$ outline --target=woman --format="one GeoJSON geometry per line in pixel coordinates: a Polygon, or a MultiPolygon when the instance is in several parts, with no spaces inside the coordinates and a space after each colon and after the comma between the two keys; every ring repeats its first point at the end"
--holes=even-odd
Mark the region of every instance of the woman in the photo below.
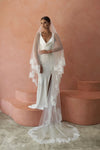
{"type": "Polygon", "coordinates": [[[28,133],[33,139],[39,143],[44,144],[44,143],[65,142],[67,143],[72,140],[76,140],[80,135],[78,129],[74,127],[66,122],[61,122],[62,120],[61,110],[60,97],[60,92],[59,88],[60,82],[62,75],[64,72],[64,66],[66,65],[64,56],[64,52],[62,44],[53,24],[48,16],[45,16],[40,19],[41,25],[39,29],[36,34],[33,45],[33,48],[30,60],[31,67],[29,76],[36,85],[37,87],[37,97],[36,104],[29,105],[28,107],[32,109],[39,109],[43,110],[41,118],[38,127],[34,127],[28,131],[28,133]],[[36,75],[38,75],[38,81],[36,76],[36,75]]]}

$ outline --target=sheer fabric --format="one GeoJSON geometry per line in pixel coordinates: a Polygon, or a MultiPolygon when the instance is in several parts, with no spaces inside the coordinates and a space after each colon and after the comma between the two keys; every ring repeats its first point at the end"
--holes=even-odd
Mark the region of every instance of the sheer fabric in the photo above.
{"type": "MultiPolygon", "coordinates": [[[[61,106],[60,95],[60,91],[59,87],[61,80],[62,75],[64,72],[64,67],[66,64],[64,55],[64,51],[59,35],[58,35],[54,26],[53,23],[51,23],[50,28],[51,31],[54,35],[54,44],[50,45],[52,46],[49,45],[52,39],[51,39],[47,42],[44,41],[43,43],[43,47],[41,47],[41,50],[48,50],[52,49],[52,59],[53,65],[52,73],[52,77],[48,93],[47,100],[48,103],[46,108],[45,106],[42,108],[43,110],[40,120],[39,125],[36,127],[34,127],[28,131],[28,134],[36,141],[41,144],[52,143],[58,142],[59,143],[64,142],[62,143],[67,143],[71,141],[76,140],[80,135],[78,129],[75,127],[66,122],[62,122],[61,106]]],[[[43,64],[43,61],[41,61],[41,56],[40,58],[39,51],[40,47],[39,45],[40,43],[41,27],[40,27],[35,36],[33,46],[32,52],[30,60],[31,67],[30,68],[29,78],[32,78],[32,83],[33,81],[38,88],[39,83],[38,78],[38,77],[40,73],[40,64],[43,64]]],[[[33,104],[27,107],[34,109],[39,109],[35,104],[33,104]]],[[[49,54],[42,54],[44,58],[44,60],[46,56],[51,54],[51,53],[47,53],[49,54]]],[[[48,68],[49,70],[49,65],[48,68]]]]}

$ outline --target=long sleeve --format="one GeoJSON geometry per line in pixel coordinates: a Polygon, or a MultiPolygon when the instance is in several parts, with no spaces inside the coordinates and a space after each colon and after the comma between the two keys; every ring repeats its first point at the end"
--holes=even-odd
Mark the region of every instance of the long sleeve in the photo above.
{"type": "Polygon", "coordinates": [[[55,33],[54,35],[54,39],[56,43],[55,45],[56,45],[52,50],[52,52],[56,52],[63,49],[63,47],[60,39],[58,35],[58,34],[55,33]]]}
{"type": "Polygon", "coordinates": [[[38,52],[38,47],[39,37],[40,37],[39,33],[37,33],[35,38],[34,41],[34,48],[33,46],[34,50],[34,56],[36,61],[38,65],[40,64],[38,52]]]}

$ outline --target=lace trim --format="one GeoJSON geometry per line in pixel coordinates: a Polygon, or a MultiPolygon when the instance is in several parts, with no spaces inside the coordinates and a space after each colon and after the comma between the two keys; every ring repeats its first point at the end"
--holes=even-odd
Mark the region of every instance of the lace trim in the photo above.
{"type": "MultiPolygon", "coordinates": [[[[41,140],[38,135],[39,134],[36,135],[35,131],[41,129],[43,127],[44,128],[44,132],[43,133],[45,132],[45,127],[49,125],[42,126],[34,127],[28,131],[28,133],[34,141],[39,142],[37,143],[42,144],[57,143],[69,143],[70,141],[74,141],[78,139],[80,135],[78,129],[77,128],[67,124],[67,126],[72,127],[73,131],[73,136],[71,137],[65,137],[64,131],[63,133],[59,128],[56,127],[59,133],[61,133],[62,136],[63,134],[63,138],[61,137],[60,139],[59,137],[53,138],[50,137],[51,138],[47,139],[48,137],[46,134],[47,137],[43,137],[41,134],[40,138],[41,136],[41,140]]],[[[50,129],[48,129],[48,130],[50,134],[50,129]]]]}
{"type": "Polygon", "coordinates": [[[32,136],[33,139],[37,142],[41,144],[45,144],[56,143],[56,142],[59,143],[69,143],[71,141],[77,140],[80,135],[75,133],[73,136],[73,138],[64,139],[63,137],[63,139],[59,138],[53,139],[55,138],[52,138],[48,140],[42,141],[44,140],[38,140],[38,137],[37,139],[34,135],[34,137],[32,136]]]}

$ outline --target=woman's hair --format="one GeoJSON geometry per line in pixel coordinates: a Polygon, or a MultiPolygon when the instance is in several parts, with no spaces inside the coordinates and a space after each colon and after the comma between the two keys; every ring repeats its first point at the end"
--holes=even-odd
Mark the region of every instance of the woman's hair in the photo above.
{"type": "Polygon", "coordinates": [[[51,21],[49,17],[47,16],[45,16],[40,19],[42,20],[43,19],[50,23],[51,23],[51,21]]]}

